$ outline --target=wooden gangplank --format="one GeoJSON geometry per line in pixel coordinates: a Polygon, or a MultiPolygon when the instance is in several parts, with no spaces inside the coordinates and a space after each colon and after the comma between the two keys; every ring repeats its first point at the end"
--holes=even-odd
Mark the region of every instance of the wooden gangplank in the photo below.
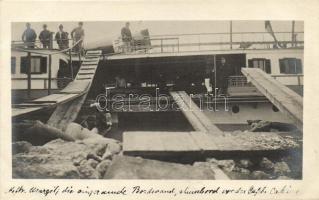
{"type": "Polygon", "coordinates": [[[300,146],[290,138],[286,138],[282,137],[276,133],[270,132],[223,132],[223,134],[219,136],[213,135],[198,131],[190,132],[170,132],[132,131],[132,132],[123,132],[123,154],[132,156],[153,157],[162,157],[160,158],[179,156],[189,156],[222,157],[224,158],[230,155],[237,156],[251,153],[269,155],[270,152],[276,153],[281,151],[285,151],[297,148],[300,146]]]}
{"type": "Polygon", "coordinates": [[[303,131],[303,101],[302,97],[269,75],[264,72],[260,69],[254,68],[242,68],[242,72],[252,84],[276,106],[280,111],[293,120],[294,124],[298,127],[299,130],[303,131]]]}
{"type": "Polygon", "coordinates": [[[101,51],[88,51],[78,72],[76,76],[74,81],[69,84],[65,89],[60,92],[65,93],[74,93],[79,94],[78,98],[65,104],[59,104],[54,112],[51,116],[47,123],[49,125],[65,131],[67,125],[75,120],[85,100],[92,83],[98,65],[100,54],[101,56],[101,51]],[[90,69],[89,71],[87,70],[88,66],[90,69]]]}
{"type": "Polygon", "coordinates": [[[236,155],[255,153],[269,155],[270,152],[286,151],[292,149],[300,147],[292,138],[285,138],[274,132],[239,132],[224,132],[217,128],[213,123],[200,109],[184,91],[180,91],[178,92],[170,92],[176,104],[178,104],[180,110],[185,116],[194,129],[194,132],[145,132],[141,131],[135,132],[124,132],[123,137],[123,154],[128,155],[147,157],[157,157],[162,158],[176,156],[176,157],[185,156],[203,156],[210,157],[236,155]]]}
{"type": "Polygon", "coordinates": [[[214,135],[220,135],[223,133],[222,132],[218,127],[214,125],[202,111],[193,101],[189,95],[184,91],[176,91],[178,92],[173,91],[175,92],[170,92],[170,94],[181,110],[187,119],[194,129],[196,131],[207,133],[214,135]]]}

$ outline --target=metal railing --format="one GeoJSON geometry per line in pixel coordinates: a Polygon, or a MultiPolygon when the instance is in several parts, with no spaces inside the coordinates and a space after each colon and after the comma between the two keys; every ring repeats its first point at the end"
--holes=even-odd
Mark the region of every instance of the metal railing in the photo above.
{"type": "MultiPolygon", "coordinates": [[[[149,37],[144,37],[143,41],[144,40],[150,41],[150,45],[141,46],[138,48],[146,50],[145,53],[181,52],[194,51],[219,50],[230,50],[239,49],[243,50],[248,49],[262,49],[285,48],[303,48],[304,42],[304,32],[294,32],[295,36],[293,41],[291,32],[274,32],[278,41],[277,44],[272,35],[267,32],[224,32],[222,33],[209,33],[187,34],[156,35],[153,35],[149,37]]],[[[134,53],[134,48],[131,44],[132,48],[129,54],[134,53]]],[[[120,38],[114,43],[120,44],[121,38],[120,38]]],[[[123,45],[119,45],[119,49],[122,49],[123,45]]],[[[121,52],[128,53],[123,51],[121,52]]]]}
{"type": "MultiPolygon", "coordinates": [[[[73,39],[63,39],[61,40],[51,39],[46,41],[48,42],[47,49],[42,42],[43,41],[37,40],[36,40],[32,42],[28,42],[20,40],[15,40],[11,41],[11,48],[14,49],[20,48],[21,49],[31,49],[56,50],[60,50],[69,49],[70,47],[69,41],[72,45],[71,46],[72,51],[76,45],[83,40],[76,41],[73,39]],[[65,47],[64,49],[59,48],[57,41],[67,41],[68,43],[65,47]]],[[[84,46],[82,42],[82,49],[84,49],[84,46]]]]}
{"type": "MultiPolygon", "coordinates": [[[[252,84],[248,82],[246,77],[244,76],[229,76],[228,79],[228,87],[254,87],[252,84]]],[[[296,80],[296,85],[300,86],[304,84],[302,84],[302,79],[304,75],[302,74],[280,74],[276,75],[269,75],[275,79],[279,80],[281,78],[291,78],[296,80]]]]}

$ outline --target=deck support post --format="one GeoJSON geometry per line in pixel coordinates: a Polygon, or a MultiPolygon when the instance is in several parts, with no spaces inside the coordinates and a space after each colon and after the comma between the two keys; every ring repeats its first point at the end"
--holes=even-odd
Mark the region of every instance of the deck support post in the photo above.
{"type": "Polygon", "coordinates": [[[27,94],[28,98],[31,98],[31,52],[28,52],[27,55],[27,94]]]}
{"type": "Polygon", "coordinates": [[[52,55],[48,55],[48,95],[52,94],[51,93],[51,84],[52,72],[51,68],[52,62],[52,55]]]}
{"type": "Polygon", "coordinates": [[[232,21],[230,21],[230,49],[232,49],[232,21]]]}
{"type": "Polygon", "coordinates": [[[71,72],[71,77],[73,81],[74,79],[74,75],[72,63],[72,53],[70,48],[69,50],[69,65],[71,72]]]}

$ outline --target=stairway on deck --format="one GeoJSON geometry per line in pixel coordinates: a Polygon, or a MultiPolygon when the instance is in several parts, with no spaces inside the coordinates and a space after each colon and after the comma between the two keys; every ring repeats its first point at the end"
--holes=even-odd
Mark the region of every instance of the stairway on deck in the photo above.
{"type": "MultiPolygon", "coordinates": [[[[54,115],[61,114],[62,110],[66,111],[69,106],[76,105],[82,105],[87,93],[89,89],[95,73],[98,64],[101,51],[88,51],[84,59],[77,75],[74,81],[70,82],[65,88],[58,93],[53,94],[27,102],[15,105],[12,109],[12,117],[15,117],[26,114],[41,110],[47,108],[53,108],[57,105],[57,108],[54,115]],[[61,110],[58,112],[56,111],[61,110]]],[[[58,120],[59,116],[54,116],[56,117],[51,117],[49,121],[51,125],[58,126],[58,123],[62,120],[58,120]]],[[[65,117],[65,121],[69,122],[68,117],[63,114],[61,115],[65,117]]],[[[74,115],[77,115],[78,109],[74,110],[74,115]]],[[[70,118],[71,120],[74,116],[70,118]]]]}
{"type": "Polygon", "coordinates": [[[77,92],[81,93],[81,96],[74,100],[63,104],[59,104],[54,112],[51,116],[47,123],[52,126],[62,130],[65,130],[68,124],[74,121],[78,115],[83,104],[90,89],[98,64],[101,53],[101,51],[87,51],[87,52],[79,70],[74,80],[63,90],[60,92],[77,92]]]}

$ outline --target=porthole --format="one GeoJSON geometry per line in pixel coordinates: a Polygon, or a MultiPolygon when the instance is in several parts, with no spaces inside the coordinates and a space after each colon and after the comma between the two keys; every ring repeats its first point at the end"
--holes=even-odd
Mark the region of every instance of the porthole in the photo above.
{"type": "Polygon", "coordinates": [[[280,110],[274,105],[273,104],[272,109],[274,112],[278,112],[280,110]]]}
{"type": "Polygon", "coordinates": [[[233,107],[232,105],[232,112],[234,113],[238,113],[240,110],[238,105],[234,105],[233,107]]]}

